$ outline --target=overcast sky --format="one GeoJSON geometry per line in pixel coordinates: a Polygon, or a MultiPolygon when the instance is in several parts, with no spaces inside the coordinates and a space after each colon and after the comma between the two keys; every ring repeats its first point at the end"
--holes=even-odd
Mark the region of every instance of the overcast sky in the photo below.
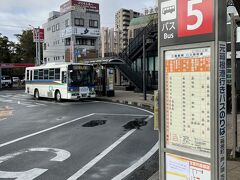
{"type": "MultiPolygon", "coordinates": [[[[48,16],[49,12],[54,10],[59,12],[60,8],[60,5],[68,0],[8,0],[1,0],[0,11],[0,32],[5,36],[9,37],[10,40],[15,41],[14,34],[21,33],[22,29],[30,29],[29,24],[35,27],[40,26],[47,21],[48,16]]],[[[137,11],[144,12],[144,9],[152,7],[156,4],[156,0],[87,0],[90,2],[95,2],[100,4],[101,26],[108,27],[114,27],[114,19],[115,13],[118,9],[123,8],[133,9],[137,11]]]]}

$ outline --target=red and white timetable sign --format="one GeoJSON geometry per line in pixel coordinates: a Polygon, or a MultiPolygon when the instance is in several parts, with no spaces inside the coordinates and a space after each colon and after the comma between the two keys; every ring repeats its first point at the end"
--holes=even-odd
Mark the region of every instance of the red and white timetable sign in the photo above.
{"type": "Polygon", "coordinates": [[[161,46],[181,44],[185,43],[189,43],[200,42],[208,40],[214,40],[214,0],[163,0],[160,4],[160,11],[161,17],[160,22],[161,26],[160,28],[161,34],[160,32],[161,40],[161,46]]]}

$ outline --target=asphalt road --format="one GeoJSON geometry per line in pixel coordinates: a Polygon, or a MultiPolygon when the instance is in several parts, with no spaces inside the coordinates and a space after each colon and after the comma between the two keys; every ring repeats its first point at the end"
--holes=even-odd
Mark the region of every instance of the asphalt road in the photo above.
{"type": "MultiPolygon", "coordinates": [[[[140,109],[128,106],[105,102],[89,100],[83,101],[69,101],[61,103],[56,103],[51,100],[44,100],[36,101],[22,91],[0,91],[0,179],[35,180],[70,180],[81,179],[85,180],[97,179],[101,180],[116,179],[122,179],[130,177],[133,173],[157,151],[158,134],[153,129],[153,118],[151,113],[140,109]]],[[[146,177],[138,177],[137,180],[146,179],[146,177]]]]}

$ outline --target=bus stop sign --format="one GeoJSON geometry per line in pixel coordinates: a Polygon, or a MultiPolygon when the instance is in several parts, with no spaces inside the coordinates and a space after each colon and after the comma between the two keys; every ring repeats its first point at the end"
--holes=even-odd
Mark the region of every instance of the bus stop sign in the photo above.
{"type": "MultiPolygon", "coordinates": [[[[182,44],[195,43],[210,41],[214,41],[215,37],[215,20],[214,16],[216,8],[214,4],[214,0],[162,0],[160,4],[160,34],[161,46],[166,46],[182,44]]],[[[225,5],[222,1],[221,3],[225,5]]],[[[221,27],[225,27],[225,25],[221,27]]]]}
{"type": "Polygon", "coordinates": [[[226,43],[226,25],[226,4],[219,0],[159,0],[159,26],[158,30],[160,47],[158,55],[160,67],[159,71],[160,73],[159,87],[160,93],[159,130],[160,136],[160,179],[165,180],[226,180],[226,85],[227,81],[226,76],[226,51],[227,53],[226,43]]]}

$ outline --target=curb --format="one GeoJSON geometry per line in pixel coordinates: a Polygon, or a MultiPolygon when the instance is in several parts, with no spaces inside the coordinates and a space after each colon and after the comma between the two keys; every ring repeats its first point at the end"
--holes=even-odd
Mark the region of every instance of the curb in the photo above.
{"type": "Polygon", "coordinates": [[[154,109],[153,105],[146,104],[137,102],[133,101],[135,102],[124,100],[118,100],[120,99],[113,100],[111,99],[98,97],[97,99],[96,97],[96,99],[104,101],[117,103],[124,104],[132,106],[138,107],[149,110],[150,110],[152,113],[154,109]]]}

